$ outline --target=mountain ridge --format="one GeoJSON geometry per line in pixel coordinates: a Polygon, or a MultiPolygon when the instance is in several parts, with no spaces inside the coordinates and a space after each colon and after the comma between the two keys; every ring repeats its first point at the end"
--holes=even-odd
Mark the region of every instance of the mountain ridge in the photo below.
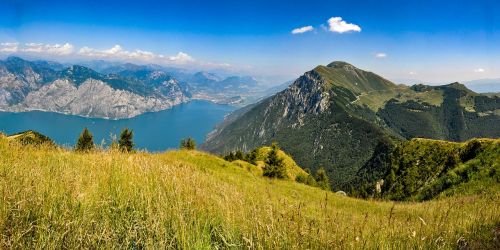
{"type": "Polygon", "coordinates": [[[475,137],[500,137],[500,99],[478,94],[469,90],[462,85],[452,84],[441,86],[420,86],[412,87],[397,85],[374,73],[359,69],[350,64],[336,61],[324,66],[318,66],[302,75],[286,89],[241,112],[229,122],[225,122],[213,131],[202,146],[211,152],[222,153],[238,149],[243,151],[276,141],[284,151],[293,156],[301,166],[309,167],[314,170],[322,166],[326,168],[336,187],[342,187],[373,154],[377,145],[386,142],[393,143],[420,136],[439,139],[464,140],[475,137]],[[484,130],[484,125],[496,129],[484,130]]]}

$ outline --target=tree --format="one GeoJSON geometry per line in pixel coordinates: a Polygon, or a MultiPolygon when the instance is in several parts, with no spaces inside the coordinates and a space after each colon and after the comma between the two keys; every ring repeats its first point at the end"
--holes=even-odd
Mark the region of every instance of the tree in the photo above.
{"type": "Polygon", "coordinates": [[[235,158],[238,160],[244,160],[244,155],[242,151],[241,150],[237,150],[235,154],[235,158]]]}
{"type": "Polygon", "coordinates": [[[181,140],[180,145],[180,149],[188,150],[192,150],[196,149],[196,144],[193,138],[188,138],[186,139],[181,140]]]}
{"type": "Polygon", "coordinates": [[[75,147],[76,151],[85,152],[87,152],[93,150],[95,146],[93,140],[93,136],[87,128],[85,127],[78,139],[77,143],[75,147]]]}
{"type": "Polygon", "coordinates": [[[283,161],[283,159],[278,156],[279,148],[276,143],[273,143],[271,147],[271,151],[270,151],[266,160],[265,161],[265,165],[263,171],[263,175],[268,177],[275,178],[281,178],[279,179],[285,178],[286,174],[286,167],[283,161]]]}
{"type": "Polygon", "coordinates": [[[250,152],[250,153],[246,155],[246,161],[254,165],[258,165],[257,164],[256,160],[257,162],[258,151],[256,147],[255,149],[250,152]]]}
{"type": "Polygon", "coordinates": [[[132,151],[134,146],[133,137],[133,131],[127,128],[123,130],[122,129],[120,136],[119,143],[119,147],[121,151],[126,152],[130,152],[132,151]]]}
{"type": "Polygon", "coordinates": [[[227,161],[231,162],[235,160],[236,159],[235,156],[232,151],[228,154],[229,155],[224,156],[224,159],[227,161]]]}
{"type": "Polygon", "coordinates": [[[330,182],[325,170],[323,167],[320,167],[316,172],[316,174],[315,179],[318,186],[319,187],[325,190],[329,190],[330,188],[330,182]]]}

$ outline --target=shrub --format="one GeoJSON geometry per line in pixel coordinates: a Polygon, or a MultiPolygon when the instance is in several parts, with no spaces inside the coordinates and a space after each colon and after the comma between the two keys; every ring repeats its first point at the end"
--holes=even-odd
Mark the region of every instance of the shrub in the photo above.
{"type": "Polygon", "coordinates": [[[257,162],[258,152],[257,148],[253,150],[248,154],[247,154],[245,158],[246,158],[246,161],[254,165],[257,165],[257,162]]]}
{"type": "Polygon", "coordinates": [[[330,182],[325,170],[322,166],[321,168],[318,169],[316,173],[315,180],[318,186],[319,187],[325,190],[329,190],[330,188],[330,182]]]}
{"type": "Polygon", "coordinates": [[[231,151],[229,154],[223,157],[224,159],[225,160],[231,162],[235,160],[236,160],[236,158],[233,152],[231,151]]]}
{"type": "Polygon", "coordinates": [[[466,144],[465,147],[460,150],[460,158],[462,162],[465,162],[476,157],[482,150],[482,149],[480,141],[476,140],[472,140],[466,144]]]}
{"type": "Polygon", "coordinates": [[[75,147],[75,150],[81,152],[87,152],[93,150],[95,147],[93,139],[93,136],[87,128],[85,127],[78,139],[77,143],[75,147]]]}

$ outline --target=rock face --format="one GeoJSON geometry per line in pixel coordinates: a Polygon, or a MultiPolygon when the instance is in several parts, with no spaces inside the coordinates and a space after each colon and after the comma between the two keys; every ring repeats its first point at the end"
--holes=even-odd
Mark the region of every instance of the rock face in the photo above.
{"type": "Polygon", "coordinates": [[[256,147],[276,142],[302,166],[310,168],[314,171],[320,167],[324,167],[332,180],[335,188],[350,188],[344,185],[350,182],[361,167],[370,160],[378,147],[415,137],[423,137],[458,141],[476,137],[500,137],[500,98],[476,94],[458,83],[441,86],[418,86],[410,87],[397,85],[373,73],[359,69],[345,62],[334,62],[326,66],[319,66],[301,76],[285,90],[258,103],[238,111],[231,115],[209,135],[202,148],[217,153],[225,154],[230,151],[239,150],[248,151],[256,147]]]}
{"type": "Polygon", "coordinates": [[[74,66],[58,71],[51,68],[46,64],[38,64],[20,59],[11,57],[4,62],[0,62],[0,110],[19,112],[33,110],[42,110],[91,117],[114,119],[129,118],[147,112],[160,111],[189,100],[188,94],[181,87],[176,80],[161,71],[147,70],[117,74],[103,75],[83,66],[74,66]]]}

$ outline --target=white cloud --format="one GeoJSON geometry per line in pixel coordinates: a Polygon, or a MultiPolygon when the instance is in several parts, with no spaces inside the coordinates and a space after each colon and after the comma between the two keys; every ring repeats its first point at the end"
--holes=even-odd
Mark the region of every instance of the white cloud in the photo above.
{"type": "Polygon", "coordinates": [[[181,63],[185,63],[194,61],[194,59],[189,55],[183,52],[179,52],[177,55],[168,57],[168,60],[174,62],[181,63]]]}
{"type": "Polygon", "coordinates": [[[18,51],[18,49],[19,43],[11,43],[7,42],[5,43],[0,43],[0,52],[10,53],[14,53],[18,51]]]}
{"type": "Polygon", "coordinates": [[[298,28],[292,30],[291,33],[294,34],[300,34],[310,31],[314,30],[315,29],[311,26],[306,26],[298,28]]]}
{"type": "Polygon", "coordinates": [[[154,62],[160,62],[177,63],[182,64],[195,61],[193,57],[184,52],[180,52],[176,55],[172,56],[167,56],[159,54],[156,54],[152,52],[138,49],[133,51],[124,50],[120,45],[116,45],[111,48],[103,50],[99,50],[87,47],[82,47],[78,52],[79,55],[90,57],[99,58],[125,59],[134,59],[143,61],[154,62]]]}
{"type": "Polygon", "coordinates": [[[379,58],[383,58],[387,57],[387,54],[382,52],[379,52],[375,54],[375,57],[379,58]]]}
{"type": "Polygon", "coordinates": [[[416,75],[418,73],[411,71],[410,70],[409,75],[416,75]]]}
{"type": "Polygon", "coordinates": [[[360,32],[361,30],[360,26],[350,23],[343,21],[341,17],[331,17],[328,21],[329,27],[329,31],[339,33],[349,32],[351,31],[356,32],[360,32]]]}
{"type": "Polygon", "coordinates": [[[473,72],[478,73],[483,73],[486,71],[482,68],[478,68],[473,70],[475,71],[473,72]]]}
{"type": "Polygon", "coordinates": [[[198,61],[190,55],[184,52],[179,52],[173,55],[169,55],[157,54],[153,52],[139,49],[129,51],[117,44],[110,48],[106,49],[97,49],[86,46],[76,49],[71,43],[57,44],[31,43],[24,43],[24,44],[4,42],[5,43],[0,43],[0,53],[10,53],[33,54],[37,54],[41,56],[68,56],[74,58],[104,59],[135,62],[152,63],[171,65],[172,64],[182,64],[188,66],[196,66],[204,68],[218,68],[231,69],[235,66],[226,63],[222,63],[198,61]]]}
{"type": "Polygon", "coordinates": [[[56,44],[50,45],[52,44],[34,43],[26,43],[24,47],[20,51],[31,53],[41,53],[57,55],[68,55],[72,53],[73,53],[74,47],[72,44],[67,43],[60,45],[62,44],[56,44]]]}

